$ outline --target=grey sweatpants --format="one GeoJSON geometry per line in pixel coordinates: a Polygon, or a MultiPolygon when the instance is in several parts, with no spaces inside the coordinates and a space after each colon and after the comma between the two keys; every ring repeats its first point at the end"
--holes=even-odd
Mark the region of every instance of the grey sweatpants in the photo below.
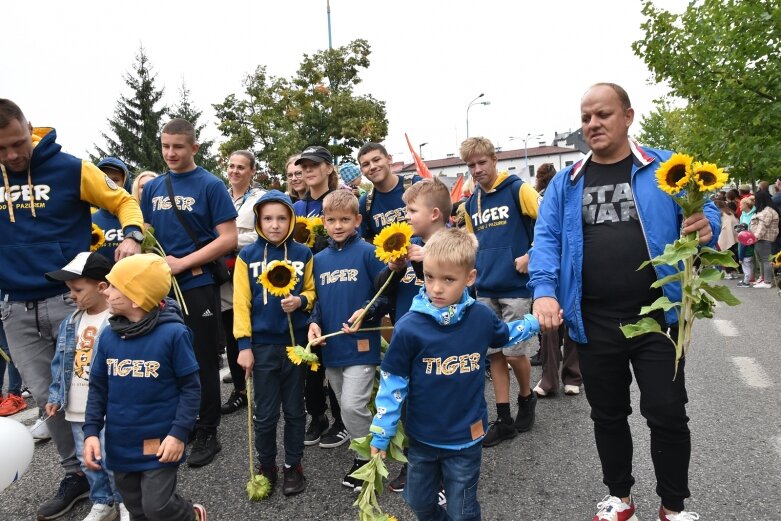
{"type": "Polygon", "coordinates": [[[131,521],[193,521],[195,517],[192,503],[177,494],[177,479],[178,467],[164,467],[140,472],[114,472],[117,487],[131,516],[131,521]]]}
{"type": "MultiPolygon", "coordinates": [[[[37,301],[1,301],[0,306],[0,313],[13,361],[20,373],[23,381],[30,391],[38,406],[42,411],[48,400],[49,388],[52,382],[51,369],[60,323],[77,309],[67,293],[37,301]]],[[[61,411],[47,420],[47,426],[61,459],[61,463],[66,473],[80,472],[80,466],[75,454],[75,446],[70,424],[65,419],[64,411],[61,411]]]]}
{"type": "Polygon", "coordinates": [[[342,420],[351,438],[355,439],[368,435],[372,419],[372,415],[368,407],[372,392],[376,369],[375,365],[357,365],[344,367],[326,368],[326,376],[334,391],[341,409],[342,420]]]}

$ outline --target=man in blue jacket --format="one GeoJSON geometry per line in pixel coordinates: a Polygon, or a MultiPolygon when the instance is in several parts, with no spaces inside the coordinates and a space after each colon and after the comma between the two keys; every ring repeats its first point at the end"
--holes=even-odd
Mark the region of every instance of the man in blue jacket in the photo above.
{"type": "MultiPolygon", "coordinates": [[[[534,313],[544,330],[555,330],[560,324],[560,309],[572,340],[576,341],[587,398],[592,410],[596,443],[609,493],[598,505],[594,521],[636,521],[632,495],[632,438],[627,419],[630,412],[630,362],[641,393],[641,412],[651,429],[651,449],[661,503],[658,518],[662,521],[681,521],[695,518],[683,511],[685,498],[689,497],[688,476],[691,443],[686,414],[685,361],[679,363],[677,377],[673,380],[675,350],[662,335],[646,335],[626,340],[618,325],[637,321],[640,308],[664,294],[673,301],[680,300],[680,284],[666,284],[663,290],[649,288],[652,283],[668,274],[662,267],[638,269],[641,263],[661,254],[666,244],[674,241],[683,233],[699,232],[700,244],[712,244],[719,233],[720,213],[712,204],[684,221],[676,203],[656,186],[655,170],[672,155],[669,151],[641,148],[627,137],[634,115],[627,93],[619,85],[602,83],[592,86],[581,100],[582,132],[592,151],[581,161],[560,171],[548,186],[535,227],[535,243],[530,263],[530,283],[534,298],[534,313]]],[[[674,310],[654,318],[675,329],[677,320],[674,310]]]]}

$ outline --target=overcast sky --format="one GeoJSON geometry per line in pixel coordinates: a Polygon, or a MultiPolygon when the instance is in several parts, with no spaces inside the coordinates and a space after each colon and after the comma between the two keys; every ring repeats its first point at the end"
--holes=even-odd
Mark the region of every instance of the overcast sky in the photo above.
{"type": "MultiPolygon", "coordinates": [[[[335,48],[359,37],[368,40],[372,48],[371,65],[358,89],[386,102],[390,126],[386,145],[397,160],[411,158],[403,136],[406,131],[415,146],[427,142],[422,156],[434,160],[456,151],[466,134],[466,111],[469,102],[483,92],[490,106],[473,106],[469,114],[470,135],[484,135],[506,150],[523,147],[523,139],[510,141],[509,137],[542,134],[549,143],[555,131],[575,130],[579,125],[579,99],[591,83],[608,80],[626,87],[638,116],[631,132],[638,132],[640,116],[653,109],[652,101],[666,92],[664,86],[651,84],[651,76],[643,61],[632,53],[631,43],[641,37],[640,0],[479,1],[461,0],[331,0],[332,37],[335,48]]],[[[266,65],[270,75],[289,77],[296,71],[304,53],[311,54],[328,47],[326,0],[116,1],[82,1],[40,0],[33,2],[4,2],[0,49],[0,96],[16,100],[34,126],[54,126],[65,150],[83,157],[99,143],[120,94],[130,94],[122,78],[131,67],[140,44],[144,45],[169,105],[177,103],[179,86],[186,80],[196,106],[203,110],[210,135],[219,139],[211,104],[221,102],[230,93],[242,93],[242,79],[259,65],[266,65]]],[[[679,12],[685,8],[686,0],[658,0],[655,5],[679,12]]]]}

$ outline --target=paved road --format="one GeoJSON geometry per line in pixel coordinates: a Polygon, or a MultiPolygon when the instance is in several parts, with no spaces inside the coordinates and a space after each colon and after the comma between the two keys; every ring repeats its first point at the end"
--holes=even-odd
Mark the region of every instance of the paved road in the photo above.
{"type": "MultiPolygon", "coordinates": [[[[687,368],[693,450],[690,480],[692,496],[686,506],[708,520],[781,520],[781,411],[779,393],[781,386],[781,299],[774,290],[748,289],[735,290],[745,304],[737,308],[718,307],[716,320],[698,324],[687,368]]],[[[591,520],[596,502],[606,494],[592,437],[592,428],[585,396],[571,397],[559,396],[539,401],[534,430],[484,452],[480,493],[484,520],[552,521],[557,520],[591,520]]],[[[345,447],[334,449],[307,448],[304,463],[309,488],[302,495],[286,498],[277,491],[269,500],[259,503],[248,502],[244,489],[247,479],[246,416],[241,412],[224,418],[220,431],[223,449],[213,465],[200,469],[181,468],[180,492],[206,505],[211,521],[255,519],[340,521],[357,519],[352,494],[340,485],[341,476],[351,464],[352,455],[345,447]]],[[[60,478],[56,454],[51,442],[38,445],[33,463],[21,480],[0,494],[0,521],[33,520],[36,506],[52,493],[60,478]]],[[[630,422],[635,436],[635,496],[640,521],[656,520],[658,501],[649,453],[649,434],[642,418],[637,411],[630,422]]],[[[402,520],[414,519],[399,495],[388,492],[380,500],[386,510],[402,520]]],[[[84,501],[63,520],[82,520],[90,506],[84,501]]],[[[637,392],[633,396],[633,410],[639,411],[637,392]]],[[[30,424],[32,416],[20,413],[20,419],[30,424]]],[[[226,397],[231,389],[223,385],[226,397]]]]}

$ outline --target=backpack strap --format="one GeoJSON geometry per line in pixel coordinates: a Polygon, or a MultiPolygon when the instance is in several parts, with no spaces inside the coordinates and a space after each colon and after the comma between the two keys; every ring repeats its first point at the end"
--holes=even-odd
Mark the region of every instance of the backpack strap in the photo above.
{"type": "Polygon", "coordinates": [[[525,182],[521,179],[519,177],[517,182],[513,182],[511,189],[513,190],[513,198],[516,204],[522,222],[527,232],[529,238],[530,244],[533,243],[534,235],[535,220],[523,213],[523,211],[520,199],[520,191],[521,187],[525,182]]]}
{"type": "MultiPolygon", "coordinates": [[[[364,207],[367,217],[371,217],[371,210],[373,202],[375,191],[374,185],[367,194],[364,207]]],[[[414,175],[410,174],[403,175],[397,175],[397,177],[402,184],[403,190],[404,192],[413,184],[414,180],[414,175]]]]}

